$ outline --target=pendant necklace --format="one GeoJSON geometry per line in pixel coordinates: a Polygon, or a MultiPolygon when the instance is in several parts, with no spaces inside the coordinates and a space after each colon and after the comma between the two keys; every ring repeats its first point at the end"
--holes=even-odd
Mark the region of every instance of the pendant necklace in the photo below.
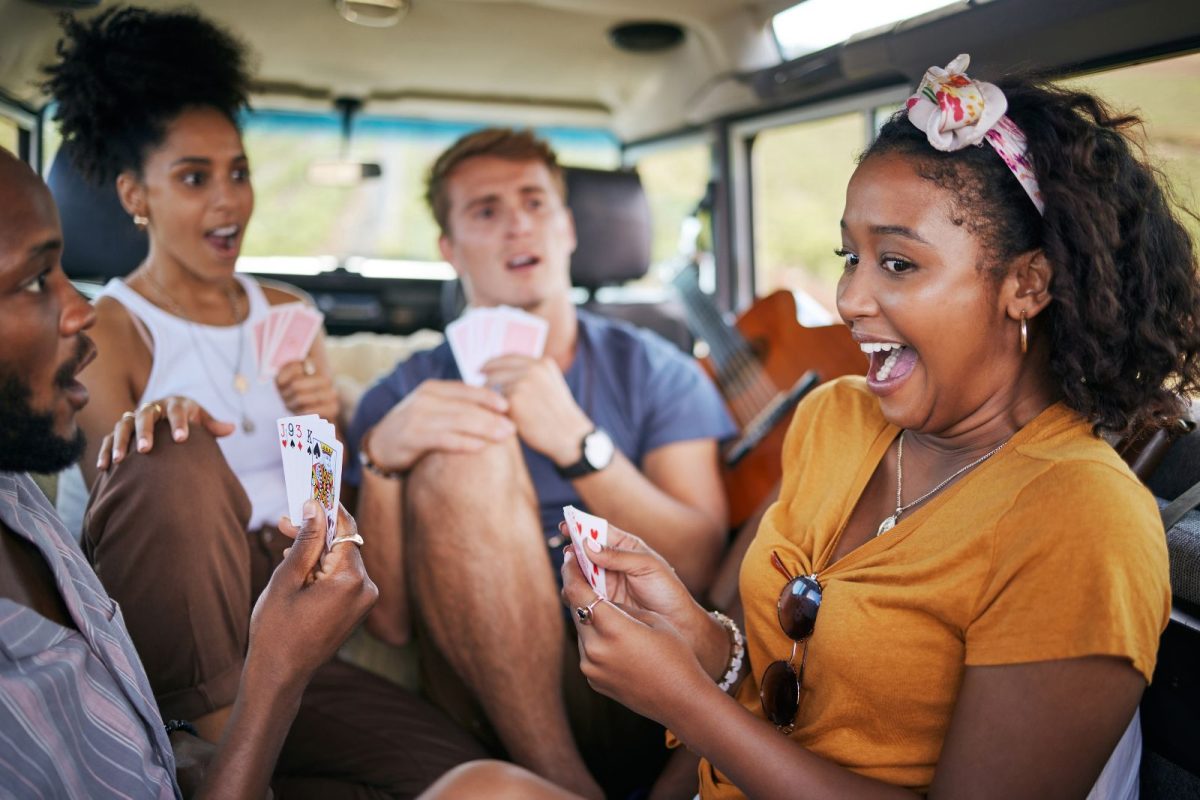
{"type": "Polygon", "coordinates": [[[902,513],[921,503],[939,491],[960,475],[988,460],[1007,444],[1008,438],[996,447],[982,456],[954,472],[931,489],[916,499],[906,504],[901,503],[902,482],[903,443],[906,431],[902,430],[898,440],[897,469],[896,506],[893,514],[885,518],[880,524],[875,535],[877,537],[891,530],[897,524],[902,513]]]}
{"type": "MultiPolygon", "coordinates": [[[[249,380],[242,371],[242,362],[244,350],[244,319],[240,317],[237,301],[236,292],[227,285],[223,290],[230,305],[231,316],[238,333],[237,354],[234,363],[230,366],[232,373],[232,387],[238,398],[242,430],[247,434],[255,432],[255,425],[246,412],[244,395],[249,390],[249,380]]],[[[206,375],[214,386],[220,385],[211,372],[207,361],[200,347],[194,331],[195,322],[189,317],[164,288],[151,271],[147,269],[144,274],[171,311],[185,322],[193,349],[206,375]]],[[[250,315],[248,307],[246,319],[250,315]]]]}

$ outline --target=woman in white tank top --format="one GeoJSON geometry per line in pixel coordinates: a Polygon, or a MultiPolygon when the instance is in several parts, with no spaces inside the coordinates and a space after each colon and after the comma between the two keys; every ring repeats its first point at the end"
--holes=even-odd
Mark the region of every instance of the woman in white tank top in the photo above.
{"type": "Polygon", "coordinates": [[[149,236],[149,255],[123,280],[113,279],[96,302],[97,322],[92,332],[101,354],[81,376],[92,398],[79,418],[90,444],[81,467],[89,487],[109,458],[120,461],[132,446],[144,451],[163,444],[153,441],[154,423],[164,416],[170,419],[175,438],[186,437],[188,425],[202,424],[216,435],[228,463],[250,497],[253,508],[249,529],[275,524],[286,511],[286,493],[274,435],[275,420],[280,416],[315,413],[337,424],[339,409],[321,334],[304,360],[284,365],[273,383],[257,378],[252,328],[272,305],[303,301],[293,290],[259,284],[233,272],[255,201],[239,129],[223,112],[211,107],[191,107],[178,114],[168,125],[162,141],[144,151],[139,170],[124,169],[115,180],[122,204],[149,236]],[[103,439],[112,432],[112,447],[101,452],[103,439]]]}

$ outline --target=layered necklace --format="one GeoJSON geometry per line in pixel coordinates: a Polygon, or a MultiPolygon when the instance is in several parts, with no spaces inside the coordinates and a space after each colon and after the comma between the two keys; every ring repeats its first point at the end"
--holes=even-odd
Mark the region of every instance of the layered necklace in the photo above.
{"type": "Polygon", "coordinates": [[[954,472],[931,489],[916,499],[906,504],[902,504],[902,489],[903,473],[902,469],[904,437],[906,432],[902,430],[898,440],[897,469],[896,505],[894,512],[880,523],[875,536],[877,537],[893,529],[903,513],[931,497],[960,475],[978,466],[996,454],[1009,442],[1008,438],[990,451],[954,472]]]}
{"type": "MultiPolygon", "coordinates": [[[[237,352],[232,364],[226,365],[232,375],[231,385],[237,398],[241,419],[240,423],[243,431],[248,434],[255,430],[255,425],[246,412],[245,395],[250,385],[249,380],[242,370],[242,363],[244,351],[244,324],[249,315],[249,306],[245,317],[241,316],[238,306],[236,291],[231,285],[226,285],[223,289],[230,306],[232,324],[236,327],[238,335],[237,352]]],[[[185,323],[193,349],[207,378],[215,388],[223,385],[213,374],[195,333],[196,323],[171,296],[148,268],[143,273],[173,314],[182,319],[185,323]]]]}

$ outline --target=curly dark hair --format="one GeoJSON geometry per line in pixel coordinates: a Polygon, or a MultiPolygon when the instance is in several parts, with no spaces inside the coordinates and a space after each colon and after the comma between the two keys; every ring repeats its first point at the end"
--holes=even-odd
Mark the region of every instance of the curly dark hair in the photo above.
{"type": "Polygon", "coordinates": [[[190,9],[161,12],[132,7],[114,7],[84,22],[64,14],[61,21],[65,37],[57,45],[58,62],[44,68],[47,79],[41,87],[58,102],[55,115],[79,172],[96,183],[108,181],[127,169],[139,173],[149,150],[161,143],[172,120],[189,107],[213,107],[237,125],[237,114],[248,106],[250,72],[248,51],[237,38],[190,9]]]}
{"type": "Polygon", "coordinates": [[[1127,134],[1141,123],[1136,116],[1116,113],[1095,96],[1055,86],[1041,77],[1017,76],[996,81],[1008,100],[1008,116],[1022,129],[1045,204],[1044,218],[993,148],[985,145],[947,153],[935,150],[902,110],[893,115],[861,159],[894,152],[915,159],[919,175],[954,193],[953,220],[982,238],[994,259],[981,267],[998,279],[1001,265],[1017,255],[1039,248],[1053,267],[1050,304],[1035,322],[1049,345],[1049,367],[1058,382],[1064,401],[1091,421],[1096,429],[1121,433],[1177,419],[1184,407],[1181,398],[1200,391],[1200,293],[1196,257],[1190,237],[1174,213],[1168,184],[1127,134]]]}

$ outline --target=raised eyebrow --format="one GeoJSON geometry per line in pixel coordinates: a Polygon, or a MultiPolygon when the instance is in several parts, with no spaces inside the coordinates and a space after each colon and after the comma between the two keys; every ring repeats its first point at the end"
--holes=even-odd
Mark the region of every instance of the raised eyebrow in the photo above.
{"type": "Polygon", "coordinates": [[[37,244],[30,248],[27,254],[27,261],[33,261],[49,253],[60,251],[63,246],[62,240],[58,238],[53,238],[37,244]]]}
{"type": "Polygon", "coordinates": [[[880,226],[872,226],[871,230],[874,235],[895,235],[910,239],[917,242],[928,245],[930,243],[918,234],[912,229],[905,226],[897,225],[884,225],[880,226]]]}
{"type": "Polygon", "coordinates": [[[482,205],[490,204],[496,202],[498,199],[498,195],[494,194],[490,194],[481,197],[475,198],[467,202],[463,209],[468,211],[482,205]]]}

